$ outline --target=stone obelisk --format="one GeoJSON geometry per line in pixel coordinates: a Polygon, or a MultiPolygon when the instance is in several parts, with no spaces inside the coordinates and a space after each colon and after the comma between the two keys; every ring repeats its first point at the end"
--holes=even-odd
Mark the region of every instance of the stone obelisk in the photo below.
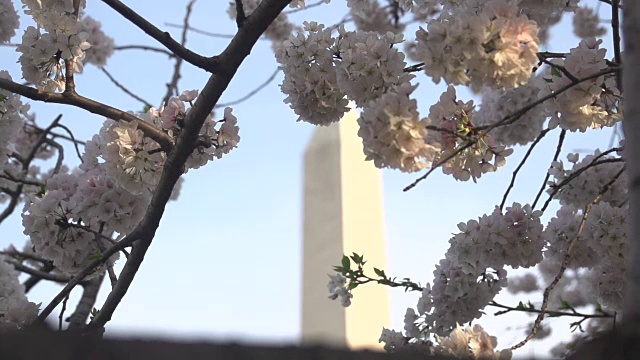
{"type": "Polygon", "coordinates": [[[388,288],[375,284],[366,284],[355,289],[351,307],[343,308],[338,300],[334,301],[328,299],[327,285],[333,266],[339,265],[343,254],[349,255],[354,252],[363,255],[370,273],[373,267],[386,269],[386,248],[384,230],[381,173],[372,163],[365,161],[361,141],[357,134],[357,111],[353,109],[339,122],[330,126],[317,128],[306,150],[304,158],[304,199],[302,301],[302,342],[306,344],[319,344],[346,347],[353,349],[381,349],[378,340],[383,327],[390,327],[388,288]]]}

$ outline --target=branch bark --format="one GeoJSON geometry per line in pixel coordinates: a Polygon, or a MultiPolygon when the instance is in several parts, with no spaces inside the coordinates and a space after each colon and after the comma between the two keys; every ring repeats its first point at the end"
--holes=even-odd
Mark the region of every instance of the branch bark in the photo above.
{"type": "Polygon", "coordinates": [[[170,136],[135,116],[129,113],[74,93],[52,93],[46,92],[27,86],[19,84],[4,78],[0,78],[0,88],[26,97],[33,100],[54,103],[70,105],[81,108],[95,114],[101,115],[114,120],[123,120],[128,122],[137,121],[140,129],[147,136],[160,144],[164,151],[169,151],[173,146],[173,141],[170,136]]]}
{"type": "Polygon", "coordinates": [[[264,0],[244,23],[225,50],[218,57],[219,65],[215,73],[211,76],[185,119],[185,126],[179,136],[173,151],[169,154],[156,190],[144,217],[134,231],[140,235],[140,240],[133,244],[133,249],[123,268],[117,283],[99,312],[88,326],[89,330],[95,330],[100,331],[111,318],[116,308],[128,290],[140,266],[156,232],[175,183],[184,172],[184,164],[196,145],[199,132],[206,118],[210,113],[233,78],[237,70],[265,30],[292,0],[264,0]]]}
{"type": "Polygon", "coordinates": [[[73,314],[68,318],[69,324],[69,329],[79,329],[84,326],[89,315],[95,304],[97,296],[104,278],[104,273],[102,275],[94,279],[87,281],[83,284],[83,293],[79,302],[73,314]]]}
{"type": "Polygon", "coordinates": [[[627,161],[626,165],[629,179],[629,239],[631,247],[631,255],[628,263],[627,274],[627,283],[625,293],[625,302],[622,323],[622,330],[631,334],[637,333],[640,322],[640,308],[637,304],[640,300],[640,159],[640,103],[636,98],[640,92],[640,69],[637,65],[640,61],[640,45],[633,37],[640,32],[640,4],[635,1],[626,1],[623,13],[623,25],[624,53],[623,64],[629,64],[624,68],[623,85],[626,94],[624,104],[624,114],[623,127],[625,135],[625,145],[624,156],[627,161]]]}
{"type": "Polygon", "coordinates": [[[116,0],[104,0],[102,1],[112,8],[125,18],[135,25],[147,34],[162,44],[174,54],[195,66],[212,73],[216,72],[218,61],[216,57],[207,58],[188,49],[173,39],[168,32],[164,32],[152,24],[133,10],[120,1],[116,0]]]}

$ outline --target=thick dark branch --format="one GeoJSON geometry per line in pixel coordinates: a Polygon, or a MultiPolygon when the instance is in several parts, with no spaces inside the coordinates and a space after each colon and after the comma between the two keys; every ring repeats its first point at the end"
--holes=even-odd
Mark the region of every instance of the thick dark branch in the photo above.
{"type": "Polygon", "coordinates": [[[116,0],[102,0],[108,5],[147,34],[162,44],[173,53],[193,65],[212,73],[216,72],[218,61],[217,57],[208,58],[198,54],[186,48],[172,38],[168,32],[163,32],[144,18],[120,1],[116,0]]]}
{"type": "MultiPolygon", "coordinates": [[[[614,56],[614,61],[618,64],[622,64],[621,49],[620,22],[619,15],[620,4],[620,0],[612,0],[611,2],[612,10],[612,18],[611,22],[613,38],[614,56]]],[[[622,68],[616,74],[616,85],[620,92],[624,91],[623,90],[622,81],[622,68]]]]}
{"type": "Polygon", "coordinates": [[[173,146],[173,141],[170,136],[139,118],[131,114],[126,112],[77,94],[65,94],[44,92],[34,88],[19,84],[4,78],[0,78],[0,88],[26,97],[33,100],[53,103],[70,105],[81,108],[95,114],[101,115],[114,120],[123,120],[129,122],[134,121],[138,121],[138,127],[147,136],[160,144],[165,151],[169,151],[173,146]]]}
{"type": "Polygon", "coordinates": [[[88,326],[92,330],[100,330],[111,318],[118,305],[128,290],[143,260],[158,227],[166,206],[176,182],[184,172],[184,164],[196,146],[199,132],[204,122],[233,78],[240,65],[248,55],[259,38],[273,21],[292,0],[263,0],[252,14],[244,23],[225,50],[219,55],[219,65],[215,73],[211,76],[189,112],[185,119],[185,126],[180,134],[173,150],[169,155],[163,168],[163,172],[145,215],[134,231],[140,240],[135,243],[129,257],[126,262],[113,291],[110,293],[100,311],[88,326]]]}
{"type": "Polygon", "coordinates": [[[101,284],[104,278],[104,274],[93,279],[83,282],[83,292],[80,300],[74,312],[67,320],[69,323],[69,329],[79,329],[84,326],[89,315],[94,307],[101,284]]]}
{"type": "Polygon", "coordinates": [[[236,23],[238,28],[241,28],[243,24],[246,20],[246,16],[243,5],[242,0],[235,0],[236,12],[236,23]]]}

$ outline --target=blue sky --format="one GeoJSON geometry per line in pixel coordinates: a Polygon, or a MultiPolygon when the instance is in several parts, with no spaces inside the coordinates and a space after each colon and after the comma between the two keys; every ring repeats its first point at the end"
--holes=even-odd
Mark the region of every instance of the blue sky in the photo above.
{"type": "MultiPolygon", "coordinates": [[[[108,326],[108,333],[115,335],[129,333],[180,337],[269,342],[297,341],[300,323],[301,218],[302,153],[314,126],[294,121],[298,118],[286,105],[277,85],[283,79],[280,73],[275,81],[247,102],[234,106],[234,113],[239,119],[241,143],[231,154],[186,175],[179,201],[170,203],[145,261],[132,286],[108,326]]],[[[457,231],[456,224],[492,211],[500,201],[512,172],[525,152],[519,147],[498,173],[484,175],[478,182],[457,182],[438,171],[408,194],[401,190],[418,176],[384,170],[384,195],[389,264],[387,273],[421,282],[431,281],[434,265],[445,253],[451,233],[457,231]]],[[[138,51],[119,51],[111,57],[106,66],[115,78],[152,103],[158,104],[173,70],[173,62],[160,54],[138,51]]],[[[242,66],[223,97],[222,103],[239,98],[267,79],[277,66],[268,41],[260,41],[242,66]]],[[[508,202],[531,202],[539,188],[554,151],[559,131],[554,131],[545,138],[521,173],[508,202]]],[[[84,73],[76,78],[80,94],[125,110],[142,110],[142,105],[119,90],[95,67],[87,66],[84,73]]],[[[102,23],[105,31],[120,45],[141,44],[160,46],[101,2],[91,1],[86,12],[102,23]]],[[[89,139],[104,122],[101,117],[66,106],[33,103],[39,125],[47,124],[59,113],[80,139],[89,139]]],[[[195,6],[191,21],[192,26],[216,33],[233,34],[236,25],[226,14],[226,1],[199,1],[195,6]]],[[[131,6],[150,21],[178,38],[180,30],[163,25],[182,22],[185,2],[129,2],[131,6]]],[[[506,332],[504,328],[527,324],[527,316],[479,320],[493,335],[499,335],[499,349],[523,339],[523,330],[506,332]]],[[[337,21],[347,12],[344,1],[335,0],[330,4],[295,14],[294,21],[313,20],[329,24],[337,21]]],[[[568,134],[565,150],[605,148],[609,141],[610,131],[592,131],[585,135],[568,134]]],[[[437,86],[423,75],[419,75],[416,94],[423,117],[445,88],[443,84],[437,86]]],[[[391,293],[393,326],[400,330],[406,306],[415,306],[418,296],[394,289],[391,293]]],[[[229,41],[191,33],[188,39],[188,47],[205,55],[216,55],[229,41]]],[[[565,51],[579,43],[566,20],[552,32],[549,51],[565,51]]],[[[0,241],[1,248],[11,243],[21,247],[25,239],[18,214],[0,225],[5,236],[0,241]]],[[[200,89],[208,79],[207,73],[186,64],[183,68],[180,90],[200,89]]],[[[0,47],[0,69],[8,69],[15,80],[21,78],[16,54],[11,47],[0,47]]],[[[54,285],[39,285],[29,294],[33,301],[46,303],[60,288],[54,285]]],[[[505,296],[503,302],[515,304],[530,299],[505,296]]],[[[553,342],[569,331],[568,327],[557,327],[553,342]]],[[[106,280],[97,307],[107,294],[106,280]]],[[[21,29],[32,23],[23,15],[21,29]]],[[[459,98],[470,99],[469,93],[458,91],[459,98]]],[[[74,164],[77,160],[68,155],[68,163],[74,164]]],[[[555,210],[551,209],[544,216],[549,219],[555,210]]],[[[541,296],[529,298],[536,303],[541,296]]]]}

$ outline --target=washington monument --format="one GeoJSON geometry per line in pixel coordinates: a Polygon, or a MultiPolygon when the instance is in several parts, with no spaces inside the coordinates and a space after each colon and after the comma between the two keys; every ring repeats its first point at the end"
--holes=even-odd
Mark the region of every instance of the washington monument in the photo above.
{"type": "Polygon", "coordinates": [[[327,127],[317,127],[304,155],[304,193],[302,303],[302,342],[308,344],[321,344],[359,349],[364,348],[379,349],[378,339],[383,326],[390,327],[388,289],[378,284],[366,284],[355,289],[351,307],[343,308],[338,301],[329,300],[327,286],[332,267],[339,264],[343,254],[349,255],[354,252],[365,256],[366,268],[370,270],[374,267],[386,269],[386,246],[385,242],[381,178],[380,171],[370,162],[365,161],[361,141],[357,135],[357,110],[351,109],[338,123],[327,127]]]}

